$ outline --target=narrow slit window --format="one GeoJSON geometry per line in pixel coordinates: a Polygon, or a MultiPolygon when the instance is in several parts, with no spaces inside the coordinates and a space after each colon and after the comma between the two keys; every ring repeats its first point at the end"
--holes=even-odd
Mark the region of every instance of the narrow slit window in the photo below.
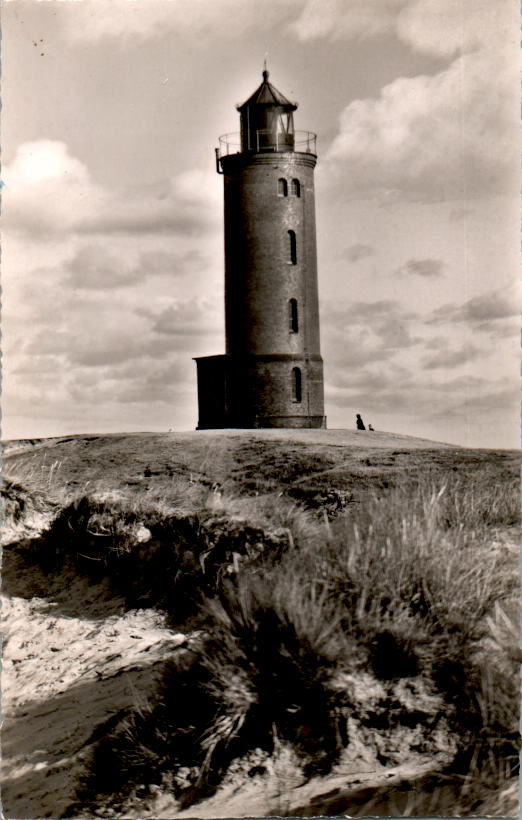
{"type": "Polygon", "coordinates": [[[290,332],[297,333],[298,331],[298,309],[297,300],[293,298],[289,300],[289,328],[290,332]]]}
{"type": "Polygon", "coordinates": [[[278,181],[278,195],[282,197],[286,197],[288,194],[288,187],[287,180],[281,177],[278,181]]]}
{"type": "Polygon", "coordinates": [[[292,400],[297,403],[300,403],[302,400],[302,380],[301,371],[298,367],[292,368],[292,400]]]}
{"type": "Polygon", "coordinates": [[[301,188],[300,183],[298,179],[293,179],[291,183],[291,193],[293,196],[300,197],[301,193],[301,188]]]}
{"type": "Polygon", "coordinates": [[[290,264],[295,265],[297,264],[297,256],[296,235],[294,230],[288,231],[289,245],[289,260],[290,264]]]}

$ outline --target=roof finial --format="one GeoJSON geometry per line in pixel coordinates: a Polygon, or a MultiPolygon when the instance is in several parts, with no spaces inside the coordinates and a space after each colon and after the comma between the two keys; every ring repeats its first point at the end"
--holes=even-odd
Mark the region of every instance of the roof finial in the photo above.
{"type": "Polygon", "coordinates": [[[264,59],[264,63],[263,78],[265,82],[267,81],[269,76],[269,72],[267,68],[268,52],[267,50],[265,53],[264,59]]]}

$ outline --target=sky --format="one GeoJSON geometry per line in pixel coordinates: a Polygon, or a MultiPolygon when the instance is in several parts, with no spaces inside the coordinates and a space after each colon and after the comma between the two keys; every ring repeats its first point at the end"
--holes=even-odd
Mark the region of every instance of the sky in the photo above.
{"type": "Polygon", "coordinates": [[[216,174],[214,152],[219,134],[240,130],[236,107],[259,86],[266,51],[271,82],[286,96],[299,102],[295,128],[317,132],[316,205],[322,355],[325,369],[325,410],[330,428],[354,428],[356,412],[375,428],[474,447],[508,448],[520,446],[519,325],[519,11],[511,0],[142,0],[6,0],[3,11],[2,437],[11,438],[142,430],[191,430],[197,425],[196,356],[224,353],[222,178],[216,174]]]}

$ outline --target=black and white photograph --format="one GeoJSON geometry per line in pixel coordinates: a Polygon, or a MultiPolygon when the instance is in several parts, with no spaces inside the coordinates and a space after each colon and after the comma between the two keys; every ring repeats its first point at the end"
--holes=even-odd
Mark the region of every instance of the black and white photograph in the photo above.
{"type": "Polygon", "coordinates": [[[514,0],[4,0],[2,19],[1,435],[2,439],[2,807],[5,820],[153,820],[302,817],[518,818],[520,733],[520,185],[520,7],[514,0]]]}

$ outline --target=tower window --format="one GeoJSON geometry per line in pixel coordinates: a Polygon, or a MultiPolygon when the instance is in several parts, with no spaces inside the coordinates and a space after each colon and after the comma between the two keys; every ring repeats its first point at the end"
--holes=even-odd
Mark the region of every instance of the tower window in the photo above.
{"type": "Polygon", "coordinates": [[[288,231],[289,245],[289,263],[293,265],[297,264],[297,258],[296,235],[293,230],[288,231]]]}
{"type": "Polygon", "coordinates": [[[278,181],[278,195],[282,197],[286,197],[288,194],[288,187],[287,180],[281,177],[278,181]]]}
{"type": "Polygon", "coordinates": [[[301,371],[298,367],[292,368],[292,400],[297,403],[300,403],[302,400],[302,380],[301,371]]]}
{"type": "Polygon", "coordinates": [[[293,179],[291,183],[291,193],[293,196],[300,197],[301,190],[300,183],[298,179],[293,179]]]}
{"type": "Polygon", "coordinates": [[[298,333],[298,308],[296,299],[293,298],[289,300],[289,328],[290,332],[298,333]]]}

